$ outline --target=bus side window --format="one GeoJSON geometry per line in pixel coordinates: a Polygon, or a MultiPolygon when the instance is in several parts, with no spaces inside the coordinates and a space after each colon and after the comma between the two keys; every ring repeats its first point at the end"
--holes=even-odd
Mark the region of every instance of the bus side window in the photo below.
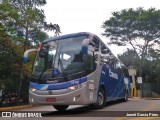
{"type": "Polygon", "coordinates": [[[94,37],[93,38],[90,42],[88,48],[89,46],[88,55],[88,59],[89,61],[87,66],[88,66],[87,70],[88,68],[88,71],[93,72],[96,68],[97,63],[96,65],[97,62],[98,64],[99,52],[99,45],[100,43],[98,39],[94,37]]]}
{"type": "Polygon", "coordinates": [[[98,62],[99,50],[99,40],[97,40],[94,36],[92,40],[89,44],[90,46],[91,44],[94,48],[94,52],[93,50],[94,54],[94,59],[96,63],[98,62]]]}
{"type": "Polygon", "coordinates": [[[116,67],[117,71],[121,74],[123,75],[123,72],[122,67],[120,61],[117,60],[116,67]]]}
{"type": "Polygon", "coordinates": [[[102,42],[101,44],[101,58],[100,56],[101,60],[101,63],[105,64],[109,64],[110,60],[110,51],[102,42]]]}
{"type": "Polygon", "coordinates": [[[110,61],[109,64],[112,68],[116,68],[115,65],[116,65],[116,61],[115,57],[111,55],[110,57],[110,61]]]}
{"type": "Polygon", "coordinates": [[[92,51],[88,51],[87,60],[87,64],[86,62],[87,66],[87,71],[90,73],[94,71],[96,67],[95,59],[94,56],[94,52],[92,51]]]}
{"type": "Polygon", "coordinates": [[[128,72],[128,68],[123,64],[121,62],[122,73],[123,71],[124,76],[129,78],[130,77],[128,72]]]}
{"type": "Polygon", "coordinates": [[[125,67],[115,56],[114,65],[114,69],[116,69],[116,71],[122,75],[125,75],[126,77],[128,76],[124,74],[123,67],[125,67]]]}

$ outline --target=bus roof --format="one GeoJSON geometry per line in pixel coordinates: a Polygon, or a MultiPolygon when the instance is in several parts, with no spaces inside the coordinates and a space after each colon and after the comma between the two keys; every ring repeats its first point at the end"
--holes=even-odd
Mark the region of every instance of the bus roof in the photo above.
{"type": "Polygon", "coordinates": [[[87,32],[78,32],[80,33],[75,33],[63,35],[58,36],[49,38],[42,42],[47,42],[56,40],[60,40],[61,39],[73,37],[85,35],[91,35],[99,39],[100,41],[100,39],[97,35],[87,32]]]}

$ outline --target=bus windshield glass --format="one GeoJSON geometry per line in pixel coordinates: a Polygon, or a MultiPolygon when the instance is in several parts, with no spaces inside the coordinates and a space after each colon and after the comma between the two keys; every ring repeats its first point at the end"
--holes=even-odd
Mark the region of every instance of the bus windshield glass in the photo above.
{"type": "Polygon", "coordinates": [[[73,75],[77,76],[78,74],[84,72],[83,67],[83,56],[81,51],[82,47],[82,41],[88,36],[79,36],[77,37],[66,38],[64,39],[51,41],[45,42],[42,44],[42,48],[40,50],[37,55],[34,63],[33,70],[31,78],[37,79],[45,82],[45,84],[48,80],[48,84],[51,80],[52,82],[55,78],[67,79],[73,75]]]}

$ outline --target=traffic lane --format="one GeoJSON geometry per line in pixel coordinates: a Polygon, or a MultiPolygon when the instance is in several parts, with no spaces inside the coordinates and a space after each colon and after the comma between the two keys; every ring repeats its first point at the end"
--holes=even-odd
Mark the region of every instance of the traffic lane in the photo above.
{"type": "Polygon", "coordinates": [[[113,102],[108,102],[104,108],[102,109],[97,110],[93,110],[90,106],[84,106],[76,108],[69,109],[64,112],[54,111],[55,112],[50,112],[46,114],[44,114],[45,117],[49,117],[53,116],[57,117],[61,116],[62,117],[71,117],[75,116],[80,117],[110,117],[118,116],[116,117],[122,116],[126,116],[127,113],[134,113],[142,111],[160,111],[160,101],[158,100],[153,100],[135,99],[131,99],[127,102],[121,102],[117,101],[113,102]]]}
{"type": "MultiPolygon", "coordinates": [[[[18,110],[18,112],[32,112],[30,113],[38,111],[37,112],[43,111],[42,112],[42,116],[44,117],[40,118],[2,118],[2,120],[5,119],[11,120],[14,119],[12,120],[21,119],[27,119],[25,120],[36,119],[38,120],[45,119],[43,120],[48,119],[46,120],[51,119],[55,119],[55,120],[59,119],[61,120],[65,119],[66,120],[66,119],[73,120],[81,120],[83,116],[83,119],[87,119],[88,120],[89,118],[97,120],[97,118],[99,119],[95,113],[95,111],[99,111],[97,110],[92,110],[92,108],[88,106],[71,106],[70,108],[63,112],[55,111],[45,111],[45,113],[43,113],[45,109],[46,110],[50,110],[46,108],[50,107],[51,110],[52,108],[52,106],[39,106],[37,107],[33,107],[31,111],[31,108],[18,110]],[[93,113],[94,111],[94,115],[93,113]],[[94,117],[96,118],[93,118],[94,117]]],[[[115,104],[119,104],[115,102],[110,102],[107,106],[108,106],[115,104]]],[[[103,116],[103,120],[105,119],[106,120],[105,116],[104,118],[103,116]]],[[[102,117],[99,118],[102,119],[102,117]]],[[[109,119],[111,120],[111,118],[109,119]]]]}
{"type": "Polygon", "coordinates": [[[107,114],[109,112],[114,111],[112,112],[116,113],[120,111],[133,111],[133,113],[139,111],[160,111],[160,101],[158,100],[148,100],[136,98],[132,99],[128,99],[130,100],[127,102],[111,102],[107,103],[105,108],[98,110],[91,111],[93,110],[88,106],[85,106],[77,108],[75,108],[68,110],[63,113],[55,112],[51,112],[44,115],[46,119],[46,116],[49,120],[53,119],[60,120],[68,119],[66,120],[75,120],[84,119],[82,120],[88,119],[86,120],[90,119],[95,120],[93,119],[104,120],[160,120],[160,118],[158,117],[124,117],[102,117],[106,115],[99,116],[100,114],[98,113],[102,113],[107,114]],[[101,111],[102,112],[99,112],[97,111],[101,111]],[[108,112],[105,112],[106,111],[108,112]],[[85,117],[86,116],[88,117],[85,117]]]}
{"type": "MultiPolygon", "coordinates": [[[[97,110],[100,111],[141,111],[141,110],[145,111],[149,110],[148,111],[152,110],[153,111],[160,111],[160,100],[149,100],[137,98],[131,98],[126,102],[120,102],[118,101],[106,103],[106,106],[102,109],[97,110]]],[[[52,112],[56,111],[53,107],[52,105],[45,105],[43,106],[37,106],[30,108],[20,109],[15,111],[47,111],[52,112]]],[[[83,110],[86,110],[91,109],[86,106],[85,107],[81,105],[71,105],[67,110],[73,109],[74,110],[78,110],[83,108],[83,110]]]]}
{"type": "MultiPolygon", "coordinates": [[[[125,102],[118,101],[108,102],[107,101],[105,108],[97,110],[100,111],[105,111],[103,110],[108,111],[113,110],[111,111],[123,110],[127,110],[131,108],[128,108],[128,104],[130,104],[130,102],[134,101],[134,100],[130,99],[128,100],[130,101],[125,102]],[[123,106],[121,107],[116,107],[117,105],[120,106],[118,105],[123,106]],[[125,108],[123,109],[122,108],[122,107],[125,108]],[[108,109],[105,109],[106,108],[108,109]]],[[[52,105],[41,105],[37,106],[34,106],[30,108],[18,109],[15,111],[48,111],[53,112],[51,111],[56,111],[52,105]]],[[[70,109],[77,110],[81,110],[81,109],[85,110],[89,110],[90,108],[86,106],[82,105],[70,105],[68,109],[66,110],[72,110],[70,109]]],[[[134,105],[131,109],[131,111],[133,107],[133,110],[137,108],[134,108],[134,105]]]]}
{"type": "Polygon", "coordinates": [[[160,120],[160,117],[125,117],[127,116],[119,117],[103,117],[103,114],[100,118],[99,114],[98,116],[99,112],[103,112],[106,111],[105,113],[107,114],[108,112],[113,111],[115,113],[116,113],[120,111],[130,111],[134,113],[136,113],[138,111],[151,111],[152,114],[152,111],[160,111],[160,101],[158,100],[154,100],[136,99],[131,99],[127,102],[113,102],[107,103],[106,107],[103,109],[98,110],[91,111],[89,107],[87,106],[79,108],[78,108],[70,110],[69,114],[65,113],[52,112],[45,115],[46,118],[47,116],[47,120],[49,119],[50,120],[55,118],[57,120],[65,120],[63,119],[72,120],[79,120],[81,119],[86,120],[84,119],[90,120],[88,119],[95,120],[93,119],[98,120],[160,120]],[[77,113],[74,111],[79,110],[80,112],[77,113]],[[86,111],[80,111],[81,110],[88,110],[86,111]],[[95,111],[96,111],[98,112],[96,113],[95,111]],[[73,110],[73,114],[72,111],[72,110],[73,110]],[[66,116],[68,117],[63,117],[66,116]],[[77,116],[79,117],[76,117],[77,116]],[[85,117],[86,116],[88,117],[85,117]]]}
{"type": "Polygon", "coordinates": [[[78,117],[98,117],[105,116],[106,118],[106,114],[109,115],[111,114],[110,113],[116,114],[117,110],[116,109],[114,110],[111,109],[115,107],[112,107],[115,105],[116,106],[120,104],[123,104],[123,102],[117,101],[112,101],[114,102],[110,102],[106,103],[106,106],[102,109],[100,109],[96,110],[91,107],[87,105],[88,106],[82,106],[74,107],[74,106],[70,108],[65,111],[51,111],[47,113],[44,113],[43,116],[46,117],[53,117],[51,116],[58,117],[75,117],[73,116],[78,117]],[[109,114],[107,114],[108,112],[109,114]]]}
{"type": "Polygon", "coordinates": [[[117,104],[115,103],[116,104],[106,106],[104,109],[98,110],[101,111],[105,111],[103,110],[108,111],[160,111],[160,100],[151,100],[136,98],[130,98],[129,101],[125,102],[118,102],[117,104]]]}
{"type": "MultiPolygon", "coordinates": [[[[98,114],[102,112],[108,113],[108,112],[113,111],[115,113],[119,111],[156,111],[160,111],[160,101],[158,100],[151,100],[139,99],[135,98],[133,99],[129,99],[129,101],[127,102],[111,102],[107,103],[106,107],[102,109],[98,110],[94,110],[93,112],[89,106],[84,106],[80,107],[72,106],[66,111],[65,111],[62,113],[55,111],[52,106],[43,106],[33,107],[33,108],[29,110],[30,109],[24,109],[19,111],[27,111],[31,112],[34,111],[36,112],[37,110],[42,111],[46,111],[43,118],[33,118],[39,120],[43,119],[50,120],[65,120],[63,119],[71,120],[75,120],[84,119],[82,120],[88,119],[86,120],[90,119],[95,120],[93,119],[104,120],[135,120],[156,120],[160,119],[160,118],[154,117],[155,118],[147,117],[147,118],[145,117],[142,119],[142,117],[138,118],[138,117],[133,118],[125,117],[102,117],[104,116],[98,117],[94,117],[98,114]],[[88,117],[83,117],[86,116],[88,117]],[[106,110],[107,112],[105,112],[106,110]],[[95,112],[96,111],[98,112],[95,112]]],[[[31,118],[24,118],[28,120],[31,118]]],[[[16,117],[15,119],[17,119],[16,117]]]]}

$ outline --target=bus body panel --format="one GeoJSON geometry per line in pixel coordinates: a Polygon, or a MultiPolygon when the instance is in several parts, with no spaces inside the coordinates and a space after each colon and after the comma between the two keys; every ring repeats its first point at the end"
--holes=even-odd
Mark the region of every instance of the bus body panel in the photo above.
{"type": "Polygon", "coordinates": [[[101,72],[100,82],[99,85],[99,90],[101,86],[104,85],[105,87],[106,96],[106,100],[109,101],[119,99],[124,98],[125,91],[125,87],[124,80],[123,76],[119,74],[113,69],[111,68],[107,65],[103,65],[101,72]],[[117,77],[116,75],[117,73],[117,77]]]}

